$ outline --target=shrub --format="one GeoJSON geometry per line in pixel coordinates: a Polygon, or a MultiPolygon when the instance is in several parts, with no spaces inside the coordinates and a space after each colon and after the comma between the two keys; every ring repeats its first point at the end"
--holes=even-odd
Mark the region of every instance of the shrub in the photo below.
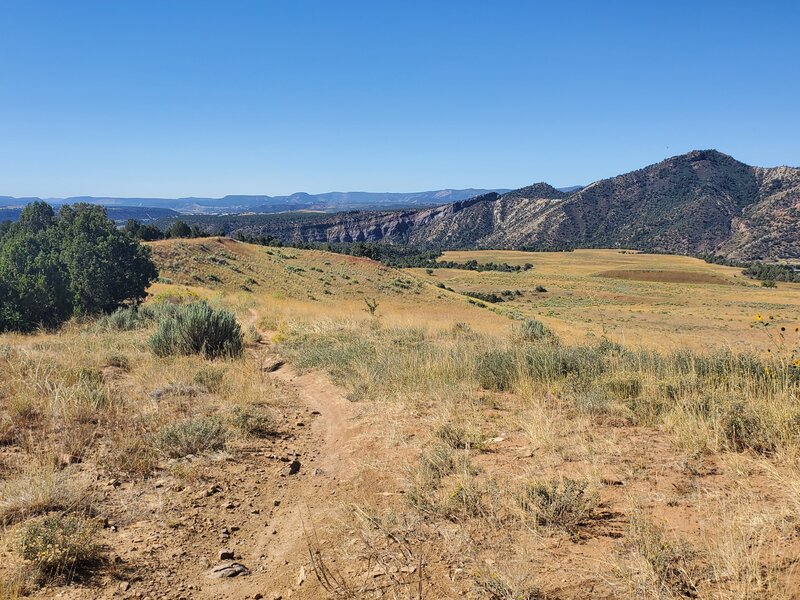
{"type": "Polygon", "coordinates": [[[132,306],[128,307],[123,307],[119,308],[112,313],[101,318],[97,323],[103,328],[121,331],[128,331],[142,328],[148,325],[151,320],[149,313],[144,310],[140,311],[138,306],[132,306]]]}
{"type": "Polygon", "coordinates": [[[106,366],[118,368],[125,371],[130,371],[130,360],[126,355],[117,353],[112,353],[107,355],[104,362],[106,366]]]}
{"type": "Polygon", "coordinates": [[[609,414],[613,412],[614,404],[609,396],[604,390],[592,389],[586,390],[579,390],[572,399],[576,408],[580,413],[595,416],[609,414]]]}
{"type": "Polygon", "coordinates": [[[221,419],[215,416],[209,416],[185,420],[166,427],[161,430],[158,437],[158,445],[163,452],[172,458],[180,458],[192,454],[198,454],[209,451],[222,450],[227,444],[227,432],[221,419]]]}
{"type": "Polygon", "coordinates": [[[248,345],[256,345],[260,343],[263,339],[261,334],[255,326],[251,324],[248,327],[245,333],[245,340],[248,345]]]}
{"type": "Polygon", "coordinates": [[[67,576],[86,570],[98,562],[101,557],[101,550],[97,540],[97,524],[85,518],[67,515],[50,515],[27,525],[23,531],[19,545],[19,552],[23,558],[32,562],[42,576],[49,578],[67,576]]]}
{"type": "Polygon", "coordinates": [[[558,379],[570,377],[580,379],[591,380],[603,374],[606,367],[602,353],[596,348],[585,346],[567,346],[543,344],[530,345],[525,348],[525,364],[526,374],[535,380],[542,381],[552,381],[558,379]]]}
{"type": "Polygon", "coordinates": [[[515,325],[513,329],[513,334],[517,339],[528,342],[545,341],[553,341],[557,340],[557,336],[543,323],[535,319],[526,319],[520,324],[515,325]]]}
{"type": "Polygon", "coordinates": [[[241,355],[244,347],[244,337],[240,326],[232,312],[224,310],[214,310],[206,302],[195,302],[177,307],[174,313],[161,320],[156,331],[149,340],[150,350],[158,356],[201,354],[210,359],[219,358],[233,358],[241,355]]]}
{"type": "Polygon", "coordinates": [[[476,367],[476,375],[479,385],[484,389],[498,391],[508,391],[517,380],[518,370],[515,353],[510,350],[490,350],[480,355],[477,360],[476,367]]]}
{"type": "Polygon", "coordinates": [[[636,398],[641,394],[641,381],[633,377],[619,377],[608,380],[605,384],[608,391],[617,398],[624,400],[636,398]]]}
{"type": "Polygon", "coordinates": [[[587,492],[588,482],[564,478],[532,483],[524,491],[521,502],[523,509],[533,514],[540,525],[558,528],[574,535],[581,524],[591,517],[597,504],[598,500],[595,494],[587,492]]]}
{"type": "Polygon", "coordinates": [[[737,401],[730,404],[723,412],[721,422],[723,434],[733,450],[738,451],[749,449],[763,453],[773,452],[777,444],[757,413],[743,401],[737,401]]]}
{"type": "Polygon", "coordinates": [[[535,287],[535,291],[538,293],[546,293],[547,291],[547,290],[544,286],[540,285],[538,285],[535,287]]]}
{"type": "Polygon", "coordinates": [[[457,521],[480,516],[486,512],[486,506],[484,501],[485,489],[479,485],[473,476],[467,474],[463,477],[461,477],[454,489],[446,495],[446,499],[440,509],[441,514],[445,517],[453,521],[457,521]]]}
{"type": "Polygon", "coordinates": [[[483,301],[483,302],[496,303],[500,303],[506,300],[500,295],[496,293],[492,292],[468,291],[464,291],[463,294],[468,297],[483,301]]]}

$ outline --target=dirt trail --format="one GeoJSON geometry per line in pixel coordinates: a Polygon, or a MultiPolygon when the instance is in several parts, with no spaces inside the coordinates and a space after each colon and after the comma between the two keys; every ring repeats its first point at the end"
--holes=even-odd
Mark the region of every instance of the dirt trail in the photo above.
{"type": "Polygon", "coordinates": [[[325,596],[307,563],[308,553],[306,535],[335,519],[335,513],[341,504],[339,498],[353,472],[353,458],[360,430],[354,419],[353,405],[345,398],[343,393],[322,374],[317,372],[298,374],[291,365],[283,365],[268,376],[281,382],[298,402],[298,408],[310,416],[309,422],[296,421],[296,440],[292,452],[300,464],[298,474],[288,474],[291,463],[282,462],[278,482],[260,490],[262,503],[269,504],[269,523],[258,529],[240,560],[251,570],[251,576],[205,582],[201,598],[242,598],[262,593],[265,598],[277,596],[300,598],[317,598],[325,596]]]}

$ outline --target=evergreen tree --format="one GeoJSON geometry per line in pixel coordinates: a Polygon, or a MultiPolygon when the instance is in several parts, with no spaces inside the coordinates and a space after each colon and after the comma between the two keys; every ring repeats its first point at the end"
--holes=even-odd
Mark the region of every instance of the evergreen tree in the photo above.
{"type": "Polygon", "coordinates": [[[127,300],[138,302],[144,298],[147,285],[156,278],[157,274],[149,255],[149,250],[131,237],[120,231],[107,216],[104,207],[87,204],[77,204],[73,206],[63,206],[59,214],[59,228],[62,241],[61,258],[69,275],[69,288],[72,299],[73,313],[78,314],[94,314],[113,310],[127,300]]]}
{"type": "Polygon", "coordinates": [[[19,221],[7,227],[0,240],[0,330],[14,330],[29,331],[40,325],[55,327],[74,314],[93,314],[114,309],[127,302],[138,302],[144,298],[146,287],[158,276],[149,251],[128,233],[117,229],[102,207],[85,204],[63,207],[57,217],[45,202],[29,204],[22,212],[19,221]]]}

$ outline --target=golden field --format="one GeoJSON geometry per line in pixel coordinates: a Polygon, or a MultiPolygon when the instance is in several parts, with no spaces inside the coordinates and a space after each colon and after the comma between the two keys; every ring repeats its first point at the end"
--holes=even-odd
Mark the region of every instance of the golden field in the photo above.
{"type": "Polygon", "coordinates": [[[759,313],[772,322],[776,331],[782,326],[794,328],[800,318],[800,284],[780,283],[771,290],[741,275],[741,269],[705,263],[701,260],[682,256],[641,254],[615,250],[577,250],[572,252],[459,251],[445,253],[441,260],[533,264],[532,270],[518,273],[480,272],[442,269],[429,276],[422,270],[413,270],[415,275],[429,281],[442,282],[457,291],[524,290],[524,297],[499,305],[504,310],[513,309],[522,315],[540,319],[569,340],[580,341],[605,335],[621,344],[670,350],[686,347],[703,351],[724,345],[736,350],[765,349],[774,345],[765,335],[752,333],[751,328],[755,314],[759,313]],[[548,292],[539,294],[533,291],[536,285],[543,285],[548,292]]]}

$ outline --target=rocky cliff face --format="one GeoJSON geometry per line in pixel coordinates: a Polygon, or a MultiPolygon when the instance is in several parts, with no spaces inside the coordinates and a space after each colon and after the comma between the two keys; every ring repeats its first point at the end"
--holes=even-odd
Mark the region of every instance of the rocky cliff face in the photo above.
{"type": "Polygon", "coordinates": [[[251,232],[293,241],[338,242],[367,241],[412,245],[422,248],[523,248],[556,249],[579,247],[621,247],[680,253],[717,252],[737,259],[800,258],[800,169],[786,167],[768,168],[751,167],[715,150],[690,152],[624,175],[598,181],[572,193],[561,192],[543,182],[501,195],[492,193],[434,208],[415,211],[355,212],[325,216],[310,222],[266,224],[251,232]]]}

